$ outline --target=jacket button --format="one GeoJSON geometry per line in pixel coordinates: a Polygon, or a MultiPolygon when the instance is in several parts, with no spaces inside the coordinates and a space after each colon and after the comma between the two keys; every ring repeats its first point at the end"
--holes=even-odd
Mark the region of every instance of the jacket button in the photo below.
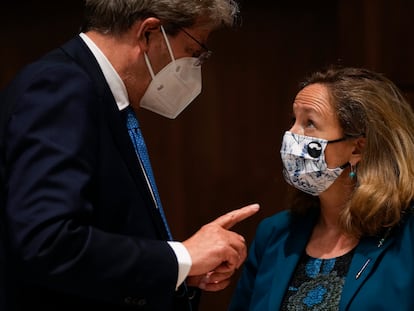
{"type": "Polygon", "coordinates": [[[140,307],[146,306],[147,302],[145,298],[137,298],[128,297],[124,298],[124,303],[128,305],[132,305],[140,307]]]}
{"type": "Polygon", "coordinates": [[[136,303],[137,306],[142,307],[146,305],[147,303],[147,302],[143,297],[142,299],[138,299],[138,301],[136,303]]]}

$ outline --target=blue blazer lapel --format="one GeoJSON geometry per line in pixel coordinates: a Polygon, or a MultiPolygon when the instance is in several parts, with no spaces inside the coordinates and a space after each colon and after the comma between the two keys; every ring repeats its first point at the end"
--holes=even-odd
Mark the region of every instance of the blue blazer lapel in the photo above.
{"type": "Polygon", "coordinates": [[[370,274],[378,259],[383,252],[391,245],[393,238],[389,237],[384,243],[385,244],[379,246],[379,238],[374,238],[363,238],[360,242],[355,251],[345,282],[340,303],[339,310],[347,310],[348,305],[370,274]]]}
{"type": "Polygon", "coordinates": [[[274,255],[274,262],[275,272],[273,281],[270,288],[269,306],[269,310],[280,310],[282,302],[292,276],[301,257],[305,249],[316,219],[316,215],[313,214],[308,217],[306,217],[298,221],[293,220],[291,233],[286,237],[285,247],[283,252],[276,252],[274,255]]]}

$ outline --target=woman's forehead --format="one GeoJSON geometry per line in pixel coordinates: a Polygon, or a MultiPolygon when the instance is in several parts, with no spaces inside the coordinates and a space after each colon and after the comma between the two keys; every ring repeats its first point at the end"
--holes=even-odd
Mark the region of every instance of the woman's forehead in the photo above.
{"type": "Polygon", "coordinates": [[[293,107],[294,111],[299,109],[304,112],[308,112],[319,111],[332,112],[333,108],[327,87],[321,84],[312,84],[307,86],[300,91],[297,95],[294,102],[293,107]]]}

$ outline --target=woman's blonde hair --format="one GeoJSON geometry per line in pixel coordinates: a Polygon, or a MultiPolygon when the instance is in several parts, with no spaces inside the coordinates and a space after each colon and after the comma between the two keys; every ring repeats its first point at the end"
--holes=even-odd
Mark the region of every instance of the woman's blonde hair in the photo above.
{"type": "MultiPolygon", "coordinates": [[[[347,233],[357,236],[379,234],[384,228],[396,225],[400,220],[402,215],[408,208],[414,197],[414,114],[411,107],[395,84],[381,74],[362,68],[331,68],[327,70],[314,73],[302,84],[302,88],[310,84],[319,83],[325,85],[328,89],[339,121],[345,136],[364,136],[366,141],[362,151],[362,158],[357,167],[356,175],[357,181],[355,189],[340,218],[340,224],[347,233]]],[[[301,194],[297,194],[293,208],[316,206],[315,198],[301,194]]]]}

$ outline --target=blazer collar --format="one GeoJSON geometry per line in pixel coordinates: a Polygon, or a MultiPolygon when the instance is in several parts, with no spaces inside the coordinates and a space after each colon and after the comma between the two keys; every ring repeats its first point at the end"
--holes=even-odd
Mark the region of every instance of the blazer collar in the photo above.
{"type": "Polygon", "coordinates": [[[318,212],[311,211],[308,216],[299,218],[293,218],[291,215],[290,233],[285,239],[283,251],[274,252],[276,257],[274,262],[275,272],[273,280],[270,289],[270,295],[269,310],[280,310],[281,305],[285,292],[289,285],[289,283],[304,250],[305,249],[318,215],[318,212]]]}
{"type": "Polygon", "coordinates": [[[361,239],[355,251],[345,282],[340,303],[339,310],[345,310],[362,285],[372,272],[373,268],[377,265],[377,262],[384,252],[394,243],[396,238],[399,234],[398,232],[404,228],[404,224],[408,217],[412,217],[412,207],[411,212],[406,214],[401,220],[399,224],[385,231],[384,234],[378,237],[367,237],[361,239]]]}

